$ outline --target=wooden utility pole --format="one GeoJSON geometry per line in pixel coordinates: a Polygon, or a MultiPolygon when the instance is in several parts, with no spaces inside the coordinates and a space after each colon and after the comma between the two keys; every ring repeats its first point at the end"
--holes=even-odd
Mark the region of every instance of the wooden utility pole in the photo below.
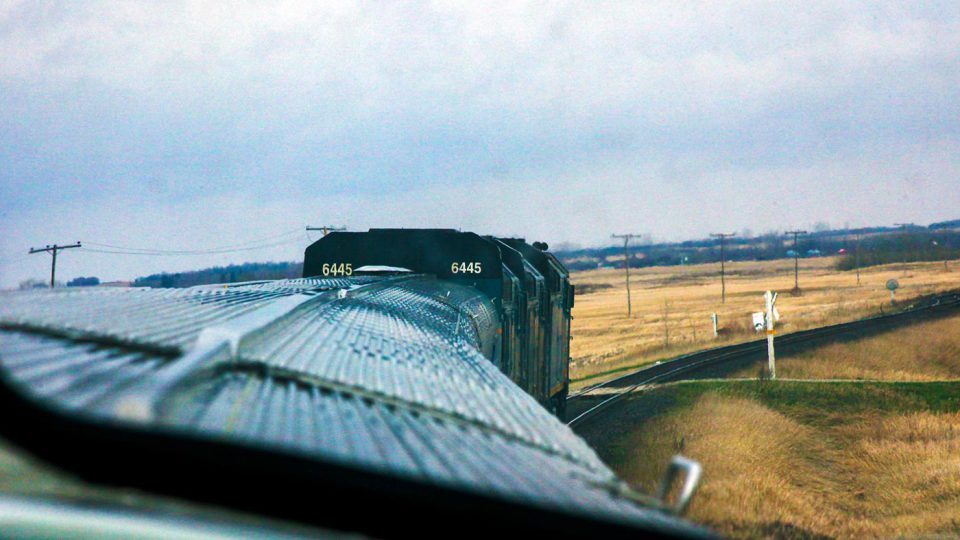
{"type": "Polygon", "coordinates": [[[856,270],[857,286],[859,287],[861,286],[860,267],[860,245],[861,235],[857,233],[856,238],[855,256],[856,266],[856,270]]]}
{"type": "Polygon", "coordinates": [[[623,239],[624,243],[624,267],[625,271],[628,315],[629,319],[632,315],[629,275],[629,265],[630,257],[628,244],[630,240],[642,236],[638,234],[612,234],[611,237],[618,239],[623,239]]]}
{"type": "Polygon", "coordinates": [[[321,231],[323,236],[326,236],[329,232],[340,231],[344,231],[347,229],[343,226],[337,227],[338,226],[327,225],[318,227],[306,225],[306,231],[321,231]]]}
{"type": "MultiPolygon", "coordinates": [[[[944,271],[949,272],[948,262],[949,256],[949,247],[947,241],[948,236],[945,235],[942,248],[943,254],[944,252],[943,259],[944,271]]],[[[934,247],[938,245],[938,242],[935,240],[933,240],[934,247]]]]}
{"type": "Polygon", "coordinates": [[[68,245],[48,245],[43,248],[30,248],[29,254],[33,254],[43,252],[48,252],[52,254],[52,262],[50,284],[51,290],[55,285],[55,276],[57,255],[58,251],[66,249],[82,247],[80,241],[77,241],[76,244],[68,245]]]}
{"type": "Polygon", "coordinates": [[[720,248],[721,276],[722,298],[722,303],[725,303],[725,254],[724,250],[725,246],[725,239],[731,237],[735,236],[735,233],[714,233],[709,236],[721,239],[720,240],[720,248]]]}
{"type": "Polygon", "coordinates": [[[902,260],[902,275],[905,277],[907,274],[907,252],[906,245],[907,231],[906,233],[907,227],[914,225],[912,223],[894,223],[894,226],[901,228],[901,232],[902,234],[901,238],[902,260]]]}
{"type": "Polygon", "coordinates": [[[799,296],[801,293],[798,280],[798,261],[799,257],[798,236],[801,234],[808,234],[807,231],[799,230],[794,230],[792,231],[785,231],[785,234],[790,235],[792,234],[794,239],[793,247],[795,263],[795,286],[791,293],[795,296],[799,296]]]}

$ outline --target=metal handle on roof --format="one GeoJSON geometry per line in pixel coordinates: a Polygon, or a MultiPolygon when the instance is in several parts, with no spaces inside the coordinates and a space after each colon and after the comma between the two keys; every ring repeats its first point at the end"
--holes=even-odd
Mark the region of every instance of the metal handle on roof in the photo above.
{"type": "Polygon", "coordinates": [[[702,472],[702,466],[697,462],[680,455],[674,455],[662,479],[657,493],[657,497],[664,508],[677,515],[683,515],[697,489],[702,472]],[[677,475],[681,470],[685,473],[684,482],[680,494],[675,503],[671,505],[667,503],[666,498],[672,486],[677,475]]]}

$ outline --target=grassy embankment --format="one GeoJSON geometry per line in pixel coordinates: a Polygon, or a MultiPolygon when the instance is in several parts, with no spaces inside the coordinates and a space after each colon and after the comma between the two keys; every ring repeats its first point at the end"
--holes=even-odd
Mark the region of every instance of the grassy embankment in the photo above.
{"type": "Polygon", "coordinates": [[[653,490],[669,457],[678,452],[700,461],[706,470],[701,487],[690,509],[689,518],[730,537],[865,537],[960,533],[960,383],[882,383],[780,382],[763,387],[755,381],[696,382],[673,384],[633,399],[620,414],[641,416],[608,423],[604,434],[584,433],[605,460],[624,478],[645,491],[653,490]],[[630,426],[623,432],[612,426],[630,426]]]}
{"type": "MultiPolygon", "coordinates": [[[[631,272],[631,288],[633,300],[633,318],[626,318],[626,304],[622,270],[609,269],[575,273],[571,278],[583,294],[578,294],[574,310],[571,373],[575,387],[598,381],[603,375],[692,351],[755,339],[749,314],[762,308],[762,293],[767,290],[786,292],[793,288],[793,261],[778,261],[730,263],[727,267],[727,302],[721,305],[718,265],[643,268],[631,272]],[[713,338],[710,317],[714,311],[720,316],[721,337],[713,338]]],[[[910,263],[905,274],[900,264],[867,268],[861,271],[861,286],[857,288],[855,272],[834,270],[835,258],[825,257],[800,260],[802,296],[780,295],[778,308],[782,316],[780,331],[787,332],[853,320],[879,313],[881,304],[889,304],[889,292],[883,287],[888,279],[897,278],[902,286],[896,295],[901,306],[916,297],[960,288],[960,271],[945,272],[942,263],[910,263]]]]}
{"type": "MultiPolygon", "coordinates": [[[[931,321],[905,327],[866,339],[828,344],[803,352],[779,358],[777,362],[777,376],[783,379],[842,379],[912,381],[960,380],[960,315],[931,321]]],[[[746,368],[732,376],[737,377],[756,377],[756,368],[746,368]]]]}
{"type": "Polygon", "coordinates": [[[960,315],[844,344],[832,344],[778,360],[778,381],[739,380],[690,382],[667,385],[630,399],[601,424],[585,427],[583,434],[606,462],[631,483],[646,491],[653,490],[669,457],[679,452],[703,463],[705,470],[702,486],[690,510],[690,519],[733,537],[879,537],[960,534],[960,315]],[[836,378],[874,378],[870,381],[832,381],[836,378]],[[822,378],[827,380],[783,380],[792,377],[822,378]]]}

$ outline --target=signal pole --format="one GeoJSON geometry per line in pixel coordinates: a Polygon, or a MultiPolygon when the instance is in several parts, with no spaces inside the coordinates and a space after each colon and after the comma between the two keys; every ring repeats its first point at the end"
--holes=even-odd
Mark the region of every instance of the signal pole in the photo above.
{"type": "Polygon", "coordinates": [[[721,276],[722,298],[722,303],[725,303],[725,257],[724,255],[725,239],[731,237],[735,236],[735,233],[714,233],[709,236],[721,239],[720,240],[720,244],[721,254],[720,258],[721,266],[721,276]]]}
{"type": "Polygon", "coordinates": [[[347,229],[343,226],[338,227],[336,226],[328,225],[317,227],[308,226],[306,226],[306,231],[321,231],[323,236],[326,236],[329,232],[340,231],[344,231],[347,229]]]}
{"type": "Polygon", "coordinates": [[[794,248],[795,270],[795,286],[791,293],[795,296],[799,296],[801,292],[798,281],[798,260],[799,256],[798,239],[798,235],[803,234],[808,234],[808,231],[798,230],[794,230],[792,231],[785,231],[785,234],[789,235],[793,234],[794,242],[793,244],[794,248]]]}
{"type": "Polygon", "coordinates": [[[630,259],[628,246],[629,242],[632,238],[640,237],[642,235],[636,234],[612,234],[610,238],[623,239],[624,243],[624,250],[625,260],[624,264],[626,283],[628,318],[632,316],[629,275],[629,259],[630,259]]]}
{"type": "Polygon", "coordinates": [[[51,246],[49,245],[45,246],[45,248],[30,248],[29,254],[33,254],[43,252],[48,252],[52,254],[52,265],[51,270],[50,289],[54,288],[55,282],[55,276],[57,255],[58,251],[66,249],[82,247],[80,241],[77,241],[76,244],[59,246],[55,244],[51,246]]]}
{"type": "Polygon", "coordinates": [[[777,294],[767,290],[764,295],[765,305],[765,323],[767,340],[768,358],[768,369],[771,380],[776,379],[774,339],[775,331],[775,323],[779,318],[779,314],[776,310],[775,305],[777,298],[777,294]]]}

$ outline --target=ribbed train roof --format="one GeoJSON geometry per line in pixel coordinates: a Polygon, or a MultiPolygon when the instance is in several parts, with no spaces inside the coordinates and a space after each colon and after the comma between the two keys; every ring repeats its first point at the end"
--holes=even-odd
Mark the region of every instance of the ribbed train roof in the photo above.
{"type": "Polygon", "coordinates": [[[499,325],[492,303],[475,290],[422,276],[364,277],[287,280],[185,289],[124,289],[90,288],[0,294],[0,360],[16,379],[64,407],[93,413],[124,414],[129,399],[146,399],[158,423],[196,428],[217,436],[234,436],[256,444],[277,445],[316,457],[542,505],[676,527],[678,521],[641,507],[621,495],[624,486],[580,438],[502,374],[478,349],[499,325]]]}

